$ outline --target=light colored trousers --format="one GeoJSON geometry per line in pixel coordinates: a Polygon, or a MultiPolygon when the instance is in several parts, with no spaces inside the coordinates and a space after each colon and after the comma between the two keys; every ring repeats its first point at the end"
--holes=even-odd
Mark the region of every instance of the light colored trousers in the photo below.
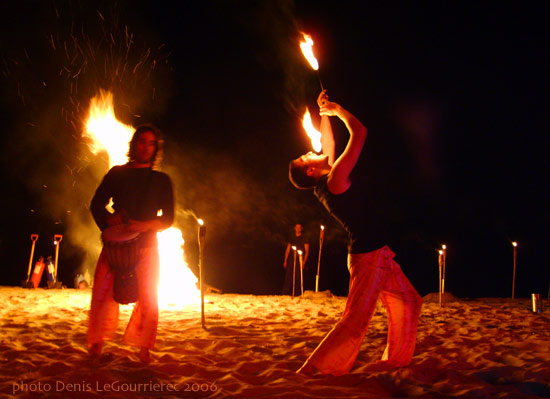
{"type": "MultiPolygon", "coordinates": [[[[140,248],[139,262],[137,266],[138,284],[138,299],[132,312],[130,320],[123,337],[123,342],[129,345],[140,347],[153,348],[156,337],[158,321],[158,302],[159,264],[158,247],[140,248]]],[[[94,344],[113,339],[117,329],[119,310],[119,304],[113,300],[113,285],[114,277],[110,269],[104,249],[101,253],[96,267],[89,318],[89,324],[87,342],[89,347],[94,344]]]]}
{"type": "Polygon", "coordinates": [[[349,372],[358,354],[369,324],[376,307],[376,301],[380,298],[388,314],[388,340],[382,359],[390,365],[399,367],[408,365],[411,361],[415,348],[418,320],[422,303],[422,299],[402,271],[400,267],[393,259],[395,255],[387,245],[378,250],[360,254],[348,254],[348,268],[350,272],[350,288],[345,310],[341,318],[309,357],[303,367],[309,365],[323,374],[343,375],[349,372]]]}

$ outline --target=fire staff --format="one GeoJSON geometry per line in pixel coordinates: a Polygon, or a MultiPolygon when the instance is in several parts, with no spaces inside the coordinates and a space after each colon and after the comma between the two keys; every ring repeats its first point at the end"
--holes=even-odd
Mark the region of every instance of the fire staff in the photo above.
{"type": "Polygon", "coordinates": [[[128,154],[128,164],[113,167],[107,174],[97,189],[91,203],[91,211],[95,221],[101,230],[104,246],[99,258],[95,273],[90,313],[89,327],[87,341],[90,354],[94,357],[100,356],[104,340],[109,340],[114,337],[118,319],[119,303],[136,302],[123,338],[124,342],[129,345],[140,347],[139,358],[144,362],[150,362],[149,350],[153,347],[155,342],[158,322],[158,287],[160,265],[156,232],[170,227],[174,218],[174,199],[172,185],[169,176],[155,169],[161,160],[162,140],[159,130],[151,125],[142,125],[136,129],[130,142],[128,154]],[[122,280],[118,279],[120,275],[114,266],[115,260],[129,256],[130,270],[122,280]],[[128,287],[130,292],[137,292],[133,299],[123,300],[117,299],[117,295],[125,294],[128,287]],[[106,208],[112,198],[114,213],[109,213],[106,208]],[[117,246],[111,246],[111,240],[117,242],[117,246]],[[131,281],[135,282],[133,287],[126,284],[131,281]],[[109,251],[117,251],[116,255],[112,256],[109,251]],[[116,234],[106,234],[114,230],[116,234]],[[121,287],[121,292],[117,292],[117,287],[121,287]]]}
{"type": "Polygon", "coordinates": [[[389,320],[387,344],[381,362],[388,365],[400,367],[410,364],[415,348],[418,321],[422,300],[394,260],[395,255],[387,244],[387,235],[383,232],[387,227],[381,219],[381,213],[369,204],[375,194],[368,191],[364,180],[357,176],[359,169],[355,167],[361,155],[366,140],[367,130],[357,118],[337,103],[329,101],[326,92],[322,91],[317,100],[320,110],[323,155],[308,153],[292,161],[289,167],[289,178],[297,188],[306,189],[313,188],[316,196],[334,218],[341,223],[349,235],[348,268],[350,275],[350,287],[345,310],[340,320],[322,341],[298,371],[309,374],[316,373],[339,375],[349,372],[358,354],[379,297],[387,311],[389,320]],[[330,116],[337,116],[345,125],[350,135],[344,152],[335,160],[335,143],[330,120],[330,116]]]}

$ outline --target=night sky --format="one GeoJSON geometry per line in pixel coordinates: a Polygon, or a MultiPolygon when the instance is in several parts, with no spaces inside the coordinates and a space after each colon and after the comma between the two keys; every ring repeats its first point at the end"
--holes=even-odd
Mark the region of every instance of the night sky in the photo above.
{"type": "MultiPolygon", "coordinates": [[[[40,234],[34,257],[53,255],[52,235],[61,234],[59,277],[70,287],[75,272],[95,266],[100,240],[87,206],[108,165],[104,154],[93,155],[81,135],[90,100],[101,89],[113,91],[117,117],[127,124],[154,123],[162,129],[167,142],[163,170],[171,175],[176,190],[178,213],[175,225],[183,230],[187,262],[196,271],[198,253],[195,215],[207,221],[206,282],[227,292],[278,295],[283,281],[283,253],[294,223],[302,223],[311,242],[310,270],[305,284],[312,290],[317,259],[320,223],[327,226],[321,265],[321,287],[342,296],[347,294],[346,245],[344,232],[326,213],[310,192],[295,190],[288,181],[288,161],[311,149],[300,122],[307,105],[318,125],[315,103],[321,79],[330,97],[355,114],[369,128],[364,158],[358,167],[371,177],[380,212],[388,216],[396,258],[421,295],[437,291],[437,251],[444,242],[448,247],[446,289],[459,297],[511,297],[513,260],[511,241],[519,241],[515,296],[547,295],[550,275],[546,254],[548,217],[547,162],[543,110],[548,86],[547,67],[543,60],[549,38],[542,11],[533,5],[496,2],[442,2],[377,4],[366,2],[270,1],[220,1],[158,2],[145,5],[124,1],[47,1],[2,2],[0,36],[2,147],[1,175],[3,184],[0,285],[18,285],[26,276],[31,244],[30,233],[40,234]],[[299,50],[300,30],[311,34],[320,66],[319,75],[310,69],[299,50]]],[[[343,148],[347,137],[344,127],[334,120],[338,148],[343,148]]]]}

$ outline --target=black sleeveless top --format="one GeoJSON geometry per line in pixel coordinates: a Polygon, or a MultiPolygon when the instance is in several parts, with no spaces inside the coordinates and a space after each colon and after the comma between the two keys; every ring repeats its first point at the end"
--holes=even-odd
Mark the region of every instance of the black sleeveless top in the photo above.
{"type": "Polygon", "coordinates": [[[388,244],[388,227],[384,220],[383,211],[376,206],[376,203],[379,199],[376,192],[368,192],[367,183],[360,180],[352,176],[351,186],[343,193],[336,195],[330,192],[327,185],[327,181],[328,175],[324,175],[320,180],[314,190],[315,195],[333,217],[341,224],[348,234],[349,240],[348,249],[349,253],[363,253],[372,251],[380,248],[388,244]]]}

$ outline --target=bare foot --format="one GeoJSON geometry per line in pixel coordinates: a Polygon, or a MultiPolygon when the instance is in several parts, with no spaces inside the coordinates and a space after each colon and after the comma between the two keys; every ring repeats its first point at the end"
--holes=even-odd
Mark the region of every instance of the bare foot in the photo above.
{"type": "Polygon", "coordinates": [[[151,361],[149,350],[147,347],[142,347],[138,355],[139,359],[144,363],[150,363],[151,361]]]}

